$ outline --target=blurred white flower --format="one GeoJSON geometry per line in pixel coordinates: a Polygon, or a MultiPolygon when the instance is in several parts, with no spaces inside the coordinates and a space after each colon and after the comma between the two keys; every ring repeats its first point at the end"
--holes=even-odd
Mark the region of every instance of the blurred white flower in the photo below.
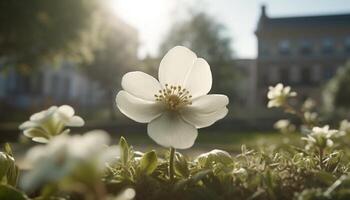
{"type": "Polygon", "coordinates": [[[307,111],[309,111],[315,108],[316,104],[316,102],[311,98],[307,98],[304,102],[302,106],[302,110],[307,111]]]}
{"type": "Polygon", "coordinates": [[[295,125],[290,122],[290,121],[286,119],[282,119],[280,120],[279,120],[274,124],[274,128],[280,131],[281,133],[286,134],[294,132],[296,129],[295,125]]]}
{"type": "Polygon", "coordinates": [[[178,46],[173,48],[165,55],[160,64],[158,77],[159,81],[147,74],[138,71],[125,74],[122,80],[122,86],[124,90],[120,91],[117,95],[116,100],[117,105],[121,112],[135,121],[142,123],[149,123],[147,128],[149,136],[157,143],[162,146],[183,149],[189,148],[193,145],[198,133],[197,129],[209,126],[226,115],[228,111],[226,107],[229,101],[227,96],[217,94],[207,95],[211,88],[212,84],[212,76],[210,67],[204,59],[198,57],[190,50],[182,46],[178,46]]]}
{"type": "Polygon", "coordinates": [[[316,124],[318,120],[318,113],[314,112],[310,112],[308,111],[304,113],[304,118],[306,123],[309,124],[316,124]]]}
{"type": "Polygon", "coordinates": [[[334,130],[332,129],[330,130],[328,125],[327,125],[323,127],[314,127],[311,132],[307,137],[302,137],[303,140],[307,141],[308,145],[307,143],[306,149],[309,149],[313,147],[314,146],[316,146],[320,148],[330,147],[333,146],[334,143],[333,143],[332,139],[334,136],[338,131],[339,130],[334,130]]]}
{"type": "Polygon", "coordinates": [[[112,200],[131,200],[135,198],[136,194],[135,190],[131,188],[128,188],[124,190],[116,197],[112,198],[109,199],[112,200]]]}
{"type": "Polygon", "coordinates": [[[19,129],[23,130],[23,134],[28,137],[37,142],[44,143],[48,142],[51,138],[60,134],[69,132],[69,128],[64,130],[65,127],[79,127],[84,125],[84,121],[81,117],[74,115],[74,110],[71,106],[63,105],[59,107],[55,106],[52,106],[48,109],[34,114],[30,117],[30,120],[23,123],[19,126],[19,129]]]}
{"type": "Polygon", "coordinates": [[[66,134],[62,134],[54,138],[48,143],[45,145],[41,145],[34,147],[28,151],[25,160],[31,167],[31,170],[26,173],[21,180],[21,187],[27,191],[32,190],[47,182],[53,182],[58,181],[69,175],[79,168],[88,165],[99,171],[103,170],[105,166],[105,163],[118,158],[119,154],[119,148],[115,147],[107,147],[110,140],[108,134],[103,131],[92,131],[82,135],[78,135],[70,136],[66,134]]]}
{"type": "Polygon", "coordinates": [[[267,96],[269,100],[268,104],[268,108],[275,107],[279,107],[286,103],[287,99],[290,97],[296,96],[297,94],[296,92],[292,91],[291,92],[291,87],[288,86],[284,87],[283,84],[279,83],[274,87],[270,86],[268,91],[267,96]]]}
{"type": "Polygon", "coordinates": [[[350,134],[350,122],[347,120],[343,120],[340,122],[339,131],[337,135],[337,136],[341,137],[339,136],[344,136],[348,134],[350,134]]]}

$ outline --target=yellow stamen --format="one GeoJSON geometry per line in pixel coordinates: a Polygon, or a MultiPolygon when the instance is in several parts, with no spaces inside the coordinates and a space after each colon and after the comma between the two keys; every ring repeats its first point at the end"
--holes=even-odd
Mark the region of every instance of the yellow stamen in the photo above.
{"type": "Polygon", "coordinates": [[[169,88],[169,84],[165,84],[165,88],[163,90],[159,90],[159,94],[154,94],[156,101],[164,103],[169,110],[176,111],[183,107],[187,105],[191,105],[192,103],[192,99],[191,101],[192,96],[188,90],[180,86],[170,85],[170,87],[169,88]]]}

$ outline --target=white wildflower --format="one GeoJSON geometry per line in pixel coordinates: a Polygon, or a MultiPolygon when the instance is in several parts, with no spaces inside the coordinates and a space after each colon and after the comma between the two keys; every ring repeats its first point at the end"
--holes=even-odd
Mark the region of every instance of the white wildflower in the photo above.
{"type": "Polygon", "coordinates": [[[136,191],[132,188],[128,188],[124,190],[116,197],[112,198],[109,199],[112,200],[130,200],[134,199],[136,195],[136,191]]]}
{"type": "Polygon", "coordinates": [[[281,133],[286,134],[294,132],[296,129],[295,125],[290,122],[290,121],[286,119],[282,119],[280,120],[279,120],[274,124],[274,128],[280,131],[281,133]]]}
{"type": "Polygon", "coordinates": [[[332,139],[334,136],[338,131],[339,130],[330,130],[328,125],[327,125],[323,127],[314,127],[311,132],[307,137],[303,137],[302,139],[306,141],[308,143],[306,147],[308,149],[313,148],[311,147],[316,146],[320,148],[330,147],[333,146],[334,142],[333,143],[332,139]]]}
{"type": "Polygon", "coordinates": [[[71,106],[63,105],[59,107],[55,106],[52,106],[48,109],[34,114],[30,117],[30,120],[23,123],[19,126],[19,129],[23,130],[23,134],[28,137],[37,142],[44,143],[48,142],[51,138],[60,134],[69,132],[69,129],[63,129],[66,127],[79,127],[84,125],[84,121],[81,117],[74,115],[74,110],[71,106]]]}
{"type": "Polygon", "coordinates": [[[304,118],[306,123],[309,124],[316,124],[318,120],[318,113],[314,112],[310,112],[308,111],[304,113],[304,118]]]}
{"type": "Polygon", "coordinates": [[[64,134],[62,134],[54,138],[48,143],[45,145],[41,145],[34,147],[28,151],[25,161],[30,165],[32,169],[22,177],[21,181],[21,185],[24,190],[33,190],[37,188],[41,185],[47,182],[56,182],[68,176],[78,168],[88,165],[94,167],[97,171],[101,171],[105,167],[105,163],[117,158],[119,155],[119,147],[107,147],[109,140],[108,134],[103,131],[92,131],[82,135],[77,135],[71,136],[64,134]]]}
{"type": "Polygon", "coordinates": [[[149,123],[147,128],[148,134],[155,142],[162,146],[183,149],[189,148],[193,145],[198,133],[197,129],[209,126],[226,115],[228,111],[226,107],[229,101],[227,96],[217,94],[207,95],[211,88],[212,84],[212,76],[210,67],[204,59],[198,57],[190,50],[181,46],[177,46],[172,49],[165,55],[160,64],[158,77],[159,81],[149,75],[139,71],[127,73],[122,80],[122,86],[123,90],[118,93],[116,99],[117,105],[120,111],[127,116],[135,121],[142,123],[149,123]]]}
{"type": "Polygon", "coordinates": [[[270,86],[269,89],[267,96],[269,100],[268,104],[268,108],[275,107],[279,107],[286,103],[287,99],[290,97],[296,96],[297,94],[296,92],[292,91],[291,92],[291,87],[288,86],[284,87],[283,84],[279,83],[274,87],[270,86]]]}
{"type": "Polygon", "coordinates": [[[346,134],[350,134],[350,122],[347,120],[343,120],[340,122],[339,131],[337,135],[338,137],[348,135],[346,134]]]}
{"type": "Polygon", "coordinates": [[[316,102],[311,98],[307,98],[304,102],[302,106],[302,110],[307,111],[309,111],[315,108],[316,104],[316,102]]]}

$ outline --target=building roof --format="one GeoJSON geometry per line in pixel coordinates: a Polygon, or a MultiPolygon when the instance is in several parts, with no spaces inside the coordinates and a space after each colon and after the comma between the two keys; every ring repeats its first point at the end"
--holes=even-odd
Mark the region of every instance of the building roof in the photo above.
{"type": "Polygon", "coordinates": [[[320,25],[341,24],[345,24],[349,25],[350,21],[350,14],[341,14],[339,15],[334,15],[314,16],[309,16],[291,17],[275,18],[271,18],[268,20],[270,25],[278,25],[276,26],[282,25],[286,25],[290,26],[297,25],[297,26],[304,25],[320,25]]]}
{"type": "Polygon", "coordinates": [[[266,15],[265,6],[262,6],[262,10],[258,25],[257,31],[260,31],[266,28],[270,29],[273,28],[287,28],[304,27],[308,27],[313,28],[311,27],[330,26],[350,26],[350,13],[346,14],[336,14],[326,15],[308,16],[286,17],[271,18],[266,15]]]}

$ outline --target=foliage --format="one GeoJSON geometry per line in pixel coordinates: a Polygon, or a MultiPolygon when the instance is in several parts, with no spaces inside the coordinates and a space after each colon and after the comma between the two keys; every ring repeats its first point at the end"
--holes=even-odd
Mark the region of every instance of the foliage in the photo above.
{"type": "Polygon", "coordinates": [[[188,47],[198,54],[199,57],[205,58],[212,67],[213,78],[214,82],[213,87],[214,85],[213,91],[216,92],[229,94],[233,91],[228,87],[233,85],[232,80],[235,76],[233,57],[233,51],[231,47],[231,39],[226,35],[225,26],[221,24],[213,17],[203,12],[197,11],[190,14],[190,18],[184,21],[180,20],[174,23],[168,33],[160,47],[161,54],[165,53],[167,50],[176,45],[182,45],[188,47]]]}
{"type": "MultiPolygon", "coordinates": [[[[346,144],[339,141],[338,149],[328,149],[323,162],[323,168],[320,167],[317,152],[307,151],[295,146],[282,146],[272,149],[255,150],[242,145],[241,151],[238,155],[232,156],[223,151],[216,150],[202,155],[197,159],[192,160],[177,152],[175,159],[175,181],[170,183],[168,170],[169,164],[168,160],[169,154],[158,155],[153,151],[142,153],[135,151],[127,142],[123,137],[120,141],[121,153],[121,159],[116,163],[110,164],[102,180],[109,194],[117,194],[129,187],[136,189],[136,199],[245,199],[346,199],[350,197],[349,186],[350,182],[349,171],[349,147],[339,150],[346,144]]],[[[57,191],[50,195],[62,198],[68,194],[64,195],[57,191]]],[[[79,199],[79,195],[70,192],[71,199],[79,199]]],[[[346,142],[350,141],[348,137],[346,142]]]]}
{"type": "MultiPolygon", "coordinates": [[[[291,104],[291,99],[297,97],[297,93],[288,86],[279,85],[269,88],[268,98],[270,107],[281,108],[299,118],[301,127],[290,129],[292,123],[284,121],[279,128],[285,135],[303,133],[299,137],[299,143],[291,143],[286,136],[286,141],[281,144],[275,144],[271,143],[267,146],[248,147],[243,144],[239,153],[232,155],[222,150],[216,149],[200,155],[196,158],[189,158],[177,151],[171,145],[169,152],[161,153],[152,150],[144,153],[135,150],[124,137],[120,138],[118,146],[108,146],[109,140],[107,133],[100,131],[89,132],[84,135],[71,136],[66,133],[61,133],[62,127],[52,127],[58,135],[52,135],[45,146],[36,146],[29,150],[26,158],[27,162],[32,164],[32,169],[26,171],[19,181],[21,187],[17,186],[19,171],[15,163],[10,145],[5,145],[5,151],[0,153],[0,174],[1,178],[0,191],[0,197],[4,199],[27,199],[26,194],[34,200],[60,199],[65,200],[95,199],[100,200],[146,200],[181,199],[185,200],[198,199],[215,199],[222,200],[241,199],[272,200],[277,199],[292,200],[344,200],[350,198],[350,122],[343,120],[338,129],[332,129],[327,125],[322,124],[315,110],[315,105],[311,100],[307,100],[301,104],[291,104]]],[[[74,121],[74,110],[64,106],[65,117],[51,118],[50,112],[44,111],[39,113],[39,117],[32,117],[30,123],[35,122],[36,127],[46,127],[48,119],[74,121]]]]}
{"type": "Polygon", "coordinates": [[[83,70],[91,80],[96,80],[106,92],[106,96],[110,101],[106,102],[108,109],[113,108],[110,113],[114,114],[114,105],[111,100],[114,99],[115,91],[115,87],[121,80],[122,75],[127,71],[129,66],[135,66],[137,62],[137,49],[138,45],[137,32],[131,27],[125,24],[118,18],[105,11],[102,15],[107,19],[99,25],[98,36],[100,45],[93,50],[94,60],[91,62],[84,63],[83,70]],[[121,49],[120,51],[116,51],[116,49],[121,49]]]}
{"type": "Polygon", "coordinates": [[[0,54],[4,62],[9,65],[14,64],[20,65],[23,68],[28,68],[28,66],[33,66],[44,59],[53,59],[58,56],[67,55],[83,55],[86,51],[85,44],[88,34],[91,30],[93,12],[97,5],[95,1],[78,0],[74,1],[67,0],[55,1],[37,0],[39,1],[23,1],[3,0],[0,4],[1,9],[0,16],[1,21],[0,28],[0,54]]]}
{"type": "Polygon", "coordinates": [[[343,67],[339,68],[336,75],[328,82],[323,95],[324,97],[325,107],[328,112],[341,109],[349,110],[350,108],[350,88],[348,87],[350,83],[350,62],[347,62],[343,67]]]}

